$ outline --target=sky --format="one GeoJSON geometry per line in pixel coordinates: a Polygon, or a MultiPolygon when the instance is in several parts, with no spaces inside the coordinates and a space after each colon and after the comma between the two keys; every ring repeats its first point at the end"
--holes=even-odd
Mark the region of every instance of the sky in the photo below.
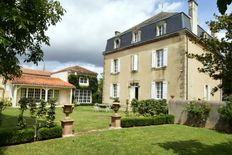
{"type": "MultiPolygon", "coordinates": [[[[113,37],[115,31],[123,32],[137,24],[153,16],[162,11],[175,12],[184,12],[188,15],[188,0],[96,0],[92,1],[86,0],[60,0],[61,5],[63,6],[66,12],[61,21],[55,26],[50,27],[46,33],[50,38],[50,42],[51,46],[43,46],[44,56],[44,61],[39,63],[38,66],[31,63],[22,63],[23,67],[35,69],[44,69],[51,71],[56,71],[71,66],[78,65],[99,73],[103,73],[103,57],[102,53],[105,48],[107,39],[113,37]]],[[[213,13],[219,14],[216,4],[216,0],[198,0],[199,8],[199,25],[209,32],[209,29],[205,22],[214,19],[213,13]]],[[[227,12],[231,12],[232,8],[230,7],[227,12]]]]}

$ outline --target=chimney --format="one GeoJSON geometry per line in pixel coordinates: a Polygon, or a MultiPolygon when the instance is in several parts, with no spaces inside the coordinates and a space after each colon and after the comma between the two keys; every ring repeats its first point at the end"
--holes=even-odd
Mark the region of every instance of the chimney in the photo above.
{"type": "Polygon", "coordinates": [[[121,35],[120,34],[120,32],[119,31],[115,31],[115,36],[121,35]]]}
{"type": "Polygon", "coordinates": [[[189,15],[191,18],[191,22],[192,32],[197,35],[198,33],[198,5],[197,0],[190,0],[188,1],[189,5],[189,15]]]}

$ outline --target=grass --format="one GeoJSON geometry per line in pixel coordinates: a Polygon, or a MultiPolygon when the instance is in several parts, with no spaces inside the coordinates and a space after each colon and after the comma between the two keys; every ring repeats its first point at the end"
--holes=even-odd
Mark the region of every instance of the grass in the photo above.
{"type": "MultiPolygon", "coordinates": [[[[110,117],[112,114],[112,112],[93,112],[93,107],[91,106],[78,106],[80,107],[76,107],[71,115],[71,117],[74,121],[74,128],[75,132],[83,131],[87,131],[91,130],[96,129],[108,128],[110,123],[110,117]]],[[[16,128],[17,122],[17,118],[19,114],[19,109],[13,108],[7,108],[3,113],[3,120],[1,128],[16,128]]],[[[65,115],[62,110],[62,108],[57,108],[56,111],[56,118],[55,122],[60,125],[60,120],[62,120],[65,116],[65,115]]],[[[32,126],[32,120],[30,117],[29,110],[27,110],[24,115],[26,120],[29,127],[32,126]]]]}
{"type": "Polygon", "coordinates": [[[86,154],[93,155],[108,155],[112,154],[123,155],[134,155],[145,154],[149,155],[153,154],[164,155],[205,155],[223,155],[227,155],[232,153],[232,135],[225,134],[216,132],[216,131],[206,129],[189,127],[180,125],[161,125],[159,126],[155,126],[132,128],[118,130],[99,132],[84,134],[75,137],[62,139],[56,139],[45,141],[27,144],[23,144],[19,145],[0,148],[0,154],[9,155],[16,155],[14,154],[23,155],[44,155],[49,153],[50,155],[77,154],[82,155],[86,154]]]}

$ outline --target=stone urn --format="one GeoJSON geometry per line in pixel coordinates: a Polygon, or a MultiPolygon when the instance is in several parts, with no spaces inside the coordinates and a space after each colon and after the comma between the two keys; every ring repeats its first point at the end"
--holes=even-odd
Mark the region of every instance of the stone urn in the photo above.
{"type": "Polygon", "coordinates": [[[73,131],[73,125],[74,121],[71,119],[69,115],[73,112],[73,106],[71,104],[67,104],[63,106],[63,111],[65,114],[66,115],[64,119],[62,121],[61,119],[62,131],[62,137],[67,137],[74,136],[73,131]]]}
{"type": "Polygon", "coordinates": [[[114,114],[115,115],[111,116],[111,129],[120,129],[121,127],[121,117],[118,113],[118,109],[119,110],[121,106],[118,100],[115,100],[112,105],[111,108],[114,112],[114,114]]]}
{"type": "Polygon", "coordinates": [[[64,112],[66,116],[65,119],[70,119],[70,116],[69,116],[73,111],[73,105],[71,104],[67,104],[63,106],[63,112],[64,112]]]}

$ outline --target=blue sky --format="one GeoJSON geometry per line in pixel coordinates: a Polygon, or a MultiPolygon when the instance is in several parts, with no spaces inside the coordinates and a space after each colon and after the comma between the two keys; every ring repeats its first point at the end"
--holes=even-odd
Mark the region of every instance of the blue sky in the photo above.
{"type": "MultiPolygon", "coordinates": [[[[54,26],[49,28],[47,34],[50,38],[51,47],[43,47],[44,55],[44,62],[40,62],[38,66],[31,64],[23,64],[24,67],[36,69],[42,69],[45,64],[47,70],[54,71],[75,65],[79,65],[99,73],[103,72],[103,58],[102,53],[105,48],[107,39],[108,39],[114,36],[114,31],[118,31],[122,32],[147,19],[163,10],[169,12],[184,12],[188,15],[188,0],[97,0],[93,1],[83,0],[60,0],[61,4],[67,11],[63,17],[61,22],[54,26]]],[[[214,20],[214,13],[219,13],[216,4],[216,0],[198,0],[199,8],[198,16],[200,25],[207,31],[210,29],[205,25],[206,21],[214,20]]],[[[231,12],[231,6],[228,12],[231,12]]]]}

